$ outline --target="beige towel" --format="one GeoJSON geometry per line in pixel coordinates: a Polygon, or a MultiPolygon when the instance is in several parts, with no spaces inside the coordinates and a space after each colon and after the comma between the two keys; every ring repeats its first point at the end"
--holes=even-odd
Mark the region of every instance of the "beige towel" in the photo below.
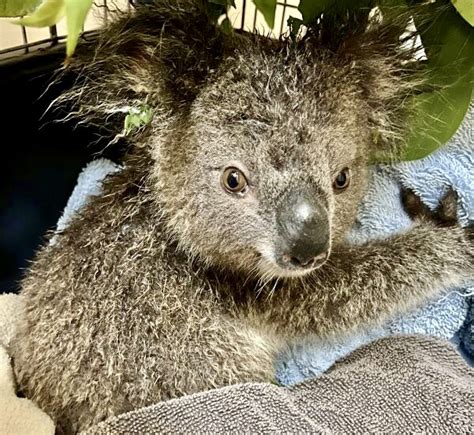
{"type": "Polygon", "coordinates": [[[0,297],[0,434],[5,435],[53,435],[55,430],[54,424],[50,417],[43,412],[29,400],[17,397],[15,393],[15,387],[12,369],[9,357],[7,353],[7,349],[15,331],[18,319],[22,316],[23,308],[20,297],[12,294],[2,294],[0,297]]]}
{"type": "Polygon", "coordinates": [[[23,315],[23,305],[21,299],[21,297],[15,294],[0,294],[0,346],[8,347],[15,332],[19,320],[23,315]]]}
{"type": "Polygon", "coordinates": [[[334,366],[324,375],[287,389],[267,384],[242,384],[161,403],[113,418],[88,430],[87,435],[111,434],[206,433],[373,433],[451,433],[455,434],[472,433],[474,426],[474,372],[447,342],[423,336],[403,336],[386,338],[361,348],[334,366]]]}

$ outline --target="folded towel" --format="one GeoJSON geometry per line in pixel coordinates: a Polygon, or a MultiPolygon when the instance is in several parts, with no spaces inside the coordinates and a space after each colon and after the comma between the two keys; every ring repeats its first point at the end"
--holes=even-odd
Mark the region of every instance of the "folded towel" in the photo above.
{"type": "MultiPolygon", "coordinates": [[[[272,432],[351,433],[356,432],[399,433],[424,433],[428,431],[443,433],[467,433],[474,424],[472,405],[474,401],[474,371],[465,364],[448,342],[419,335],[391,337],[380,340],[363,347],[337,363],[324,375],[288,388],[268,384],[248,383],[197,394],[165,402],[114,417],[86,431],[86,435],[112,434],[228,432],[248,432],[263,433],[272,432]]],[[[7,326],[9,332],[2,337],[8,341],[0,344],[0,434],[54,434],[53,421],[29,400],[16,397],[14,391],[13,376],[8,355],[1,345],[8,343],[22,314],[22,303],[19,295],[0,295],[0,331],[7,326]]]]}
{"type": "Polygon", "coordinates": [[[15,294],[0,294],[0,346],[8,348],[17,328],[17,323],[23,316],[23,305],[21,301],[21,297],[15,294]]]}
{"type": "Polygon", "coordinates": [[[382,339],[358,350],[332,367],[330,371],[318,378],[309,380],[289,388],[257,383],[242,384],[214,390],[160,403],[112,418],[87,430],[84,435],[126,434],[197,433],[443,433],[469,433],[474,425],[474,370],[468,367],[455,351],[447,342],[425,336],[401,336],[382,339]]]}
{"type": "MultiPolygon", "coordinates": [[[[462,225],[474,224],[474,103],[460,129],[446,146],[424,159],[390,166],[384,165],[373,169],[373,177],[366,196],[360,207],[357,221],[347,238],[352,243],[363,243],[371,239],[386,237],[407,228],[411,223],[400,202],[400,185],[414,190],[428,207],[435,208],[448,188],[454,188],[459,198],[458,217],[462,225]]],[[[451,340],[462,327],[473,299],[466,296],[474,294],[474,282],[462,289],[446,289],[438,299],[415,311],[398,317],[381,327],[361,331],[356,335],[344,335],[325,341],[312,337],[306,337],[300,342],[291,344],[282,354],[277,363],[277,379],[281,385],[290,385],[309,377],[319,375],[329,368],[335,361],[362,345],[381,337],[397,334],[408,334],[419,333],[451,340]]],[[[458,337],[464,350],[474,356],[474,338],[472,322],[470,327],[464,327],[458,337]]]]}
{"type": "Polygon", "coordinates": [[[27,399],[16,397],[13,372],[11,366],[10,358],[7,352],[8,347],[16,329],[18,321],[23,317],[23,307],[20,296],[13,294],[1,294],[0,297],[0,434],[5,435],[27,435],[32,434],[53,435],[55,431],[54,424],[50,417],[38,408],[34,403],[27,399]]]}

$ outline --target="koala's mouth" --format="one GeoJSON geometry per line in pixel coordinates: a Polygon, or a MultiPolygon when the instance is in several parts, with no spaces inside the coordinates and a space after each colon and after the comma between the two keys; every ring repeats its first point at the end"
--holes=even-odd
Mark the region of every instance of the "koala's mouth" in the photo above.
{"type": "Polygon", "coordinates": [[[263,252],[259,252],[260,256],[259,269],[262,276],[272,276],[276,278],[295,278],[304,276],[321,267],[329,258],[330,251],[329,249],[313,257],[305,259],[292,257],[287,254],[277,255],[267,255],[270,253],[263,252]]]}

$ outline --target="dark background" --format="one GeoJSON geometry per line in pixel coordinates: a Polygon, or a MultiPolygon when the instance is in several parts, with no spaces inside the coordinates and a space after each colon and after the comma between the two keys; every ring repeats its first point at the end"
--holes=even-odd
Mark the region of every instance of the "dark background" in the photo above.
{"type": "Polygon", "coordinates": [[[23,270],[40,244],[46,231],[54,228],[75,185],[78,174],[87,163],[100,155],[116,161],[120,159],[120,149],[109,147],[103,152],[108,139],[97,140],[98,132],[85,127],[78,127],[73,121],[65,124],[51,122],[59,114],[42,117],[51,100],[71,84],[70,79],[44,93],[56,69],[60,67],[64,57],[63,46],[56,49],[33,55],[24,55],[14,59],[0,62],[0,115],[2,129],[0,143],[1,156],[0,185],[0,293],[17,292],[23,270]]]}

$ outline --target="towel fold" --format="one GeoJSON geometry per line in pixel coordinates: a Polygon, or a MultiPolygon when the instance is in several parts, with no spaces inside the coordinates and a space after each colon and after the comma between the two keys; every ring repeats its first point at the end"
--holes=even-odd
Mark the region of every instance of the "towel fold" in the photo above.
{"type": "Polygon", "coordinates": [[[327,373],[318,378],[309,380],[289,388],[257,383],[242,384],[210,391],[160,403],[112,418],[86,431],[83,435],[189,433],[436,433],[469,433],[474,425],[474,370],[468,367],[455,351],[447,342],[425,336],[397,336],[383,339],[357,350],[348,357],[338,363],[327,373]]]}

